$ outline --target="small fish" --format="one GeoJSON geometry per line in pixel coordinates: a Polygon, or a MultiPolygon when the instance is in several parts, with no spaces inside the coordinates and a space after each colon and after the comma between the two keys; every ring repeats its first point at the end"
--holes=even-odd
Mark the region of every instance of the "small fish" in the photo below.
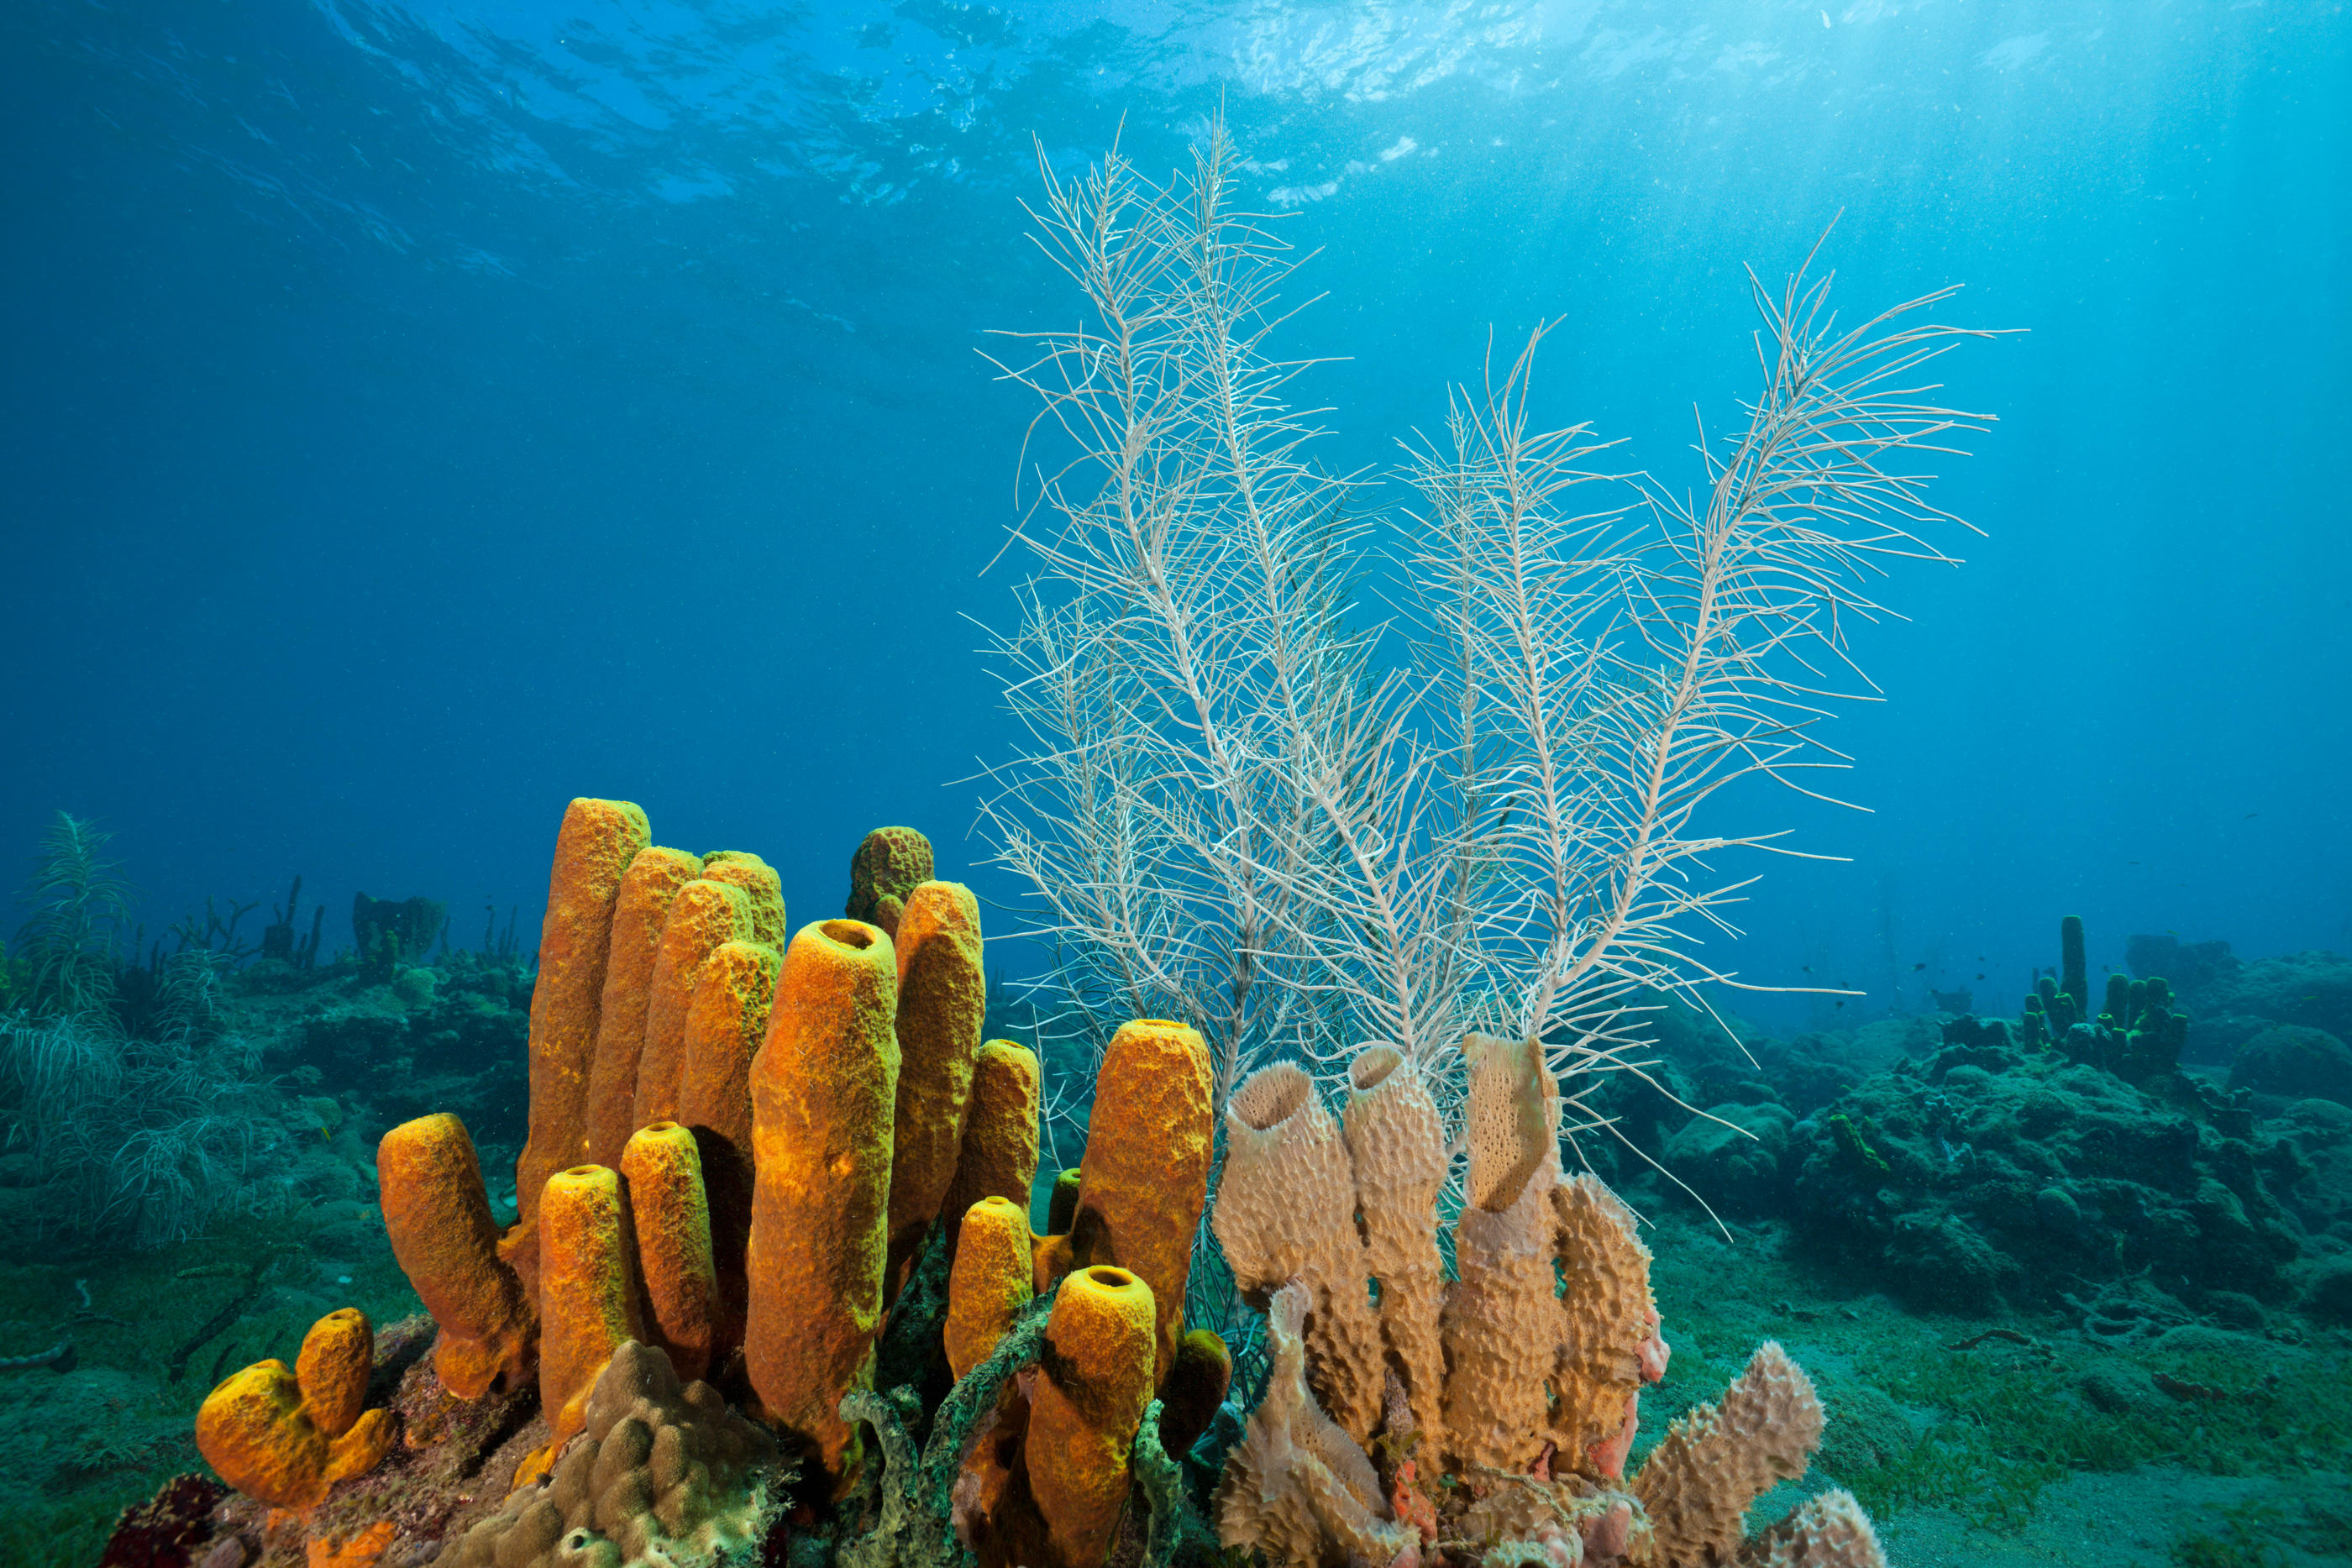
{"type": "Polygon", "coordinates": [[[1975,976],[1976,981],[1982,981],[1986,980],[1987,977],[1984,973],[1979,973],[1975,976]]]}
{"type": "Polygon", "coordinates": [[[1800,967],[1801,972],[1807,974],[1811,974],[1810,966],[1800,967]]]}
{"type": "Polygon", "coordinates": [[[1845,1004],[1844,1000],[1842,998],[1834,1003],[1834,1009],[1841,1010],[1845,1004]]]}
{"type": "Polygon", "coordinates": [[[2136,866],[2141,864],[2141,862],[2134,860],[2126,862],[2128,864],[2136,866]]]}
{"type": "Polygon", "coordinates": [[[2252,820],[2262,814],[2258,811],[2246,813],[2241,820],[2252,820]]]}
{"type": "Polygon", "coordinates": [[[1917,972],[1925,970],[1928,966],[1924,962],[1919,963],[1916,963],[1913,967],[1913,972],[1917,972]]]}

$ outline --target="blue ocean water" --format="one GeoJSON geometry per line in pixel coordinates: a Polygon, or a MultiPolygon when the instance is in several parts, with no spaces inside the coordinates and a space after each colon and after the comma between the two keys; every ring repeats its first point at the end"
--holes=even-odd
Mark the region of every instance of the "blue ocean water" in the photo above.
{"type": "Polygon", "coordinates": [[[794,912],[830,912],[849,846],[877,821],[917,821],[995,897],[966,780],[1010,741],[975,629],[1008,622],[1014,568],[999,564],[1028,403],[981,359],[987,330],[1063,324],[1076,307],[1023,236],[1038,154],[1074,168],[1115,139],[1148,169],[1171,166],[1221,104],[1255,165],[1245,197],[1284,214],[1314,303],[1285,332],[1332,425],[1328,462],[1382,468],[1499,335],[1559,318],[1541,382],[1546,412],[1629,439],[1633,461],[1687,486],[1692,409],[1721,422],[1753,376],[1743,265],[1777,279],[1835,217],[1825,257],[1849,311],[1961,282],[1952,319],[2028,331],[1948,360],[1950,401],[2000,416],[1936,492],[1986,533],[1942,539],[1968,566],[1908,572],[1884,597],[1909,618],[1860,638],[1885,702],[1837,721],[1863,816],[1766,800],[1742,830],[1786,825],[1844,864],[1776,864],[1743,914],[1742,976],[1780,985],[1817,959],[1864,989],[1993,973],[2002,997],[2045,962],[2057,914],[2083,914],[2101,963],[2135,930],[2227,937],[2249,954],[2344,944],[2352,899],[2347,814],[2347,558],[2336,480],[2345,422],[2352,28],[2334,5],[2091,4],[845,6],[479,4],[24,4],[5,10],[8,401],[0,844],[28,846],[57,808],[111,828],[158,929],[211,895],[272,899],[293,873],[339,915],[352,891],[447,899],[467,936],[481,903],[538,906],[556,812],[580,792],[645,800],[673,841],[754,843],[779,866],[794,912]]]}
{"type": "MultiPolygon", "coordinates": [[[[0,298],[9,347],[0,416],[0,890],[62,810],[110,832],[148,944],[194,912],[247,905],[246,941],[296,876],[334,955],[354,894],[443,900],[457,948],[515,921],[530,950],[564,800],[640,800],[661,844],[753,848],[778,870],[793,926],[840,908],[850,852],[875,824],[917,824],[988,906],[992,974],[1037,977],[1052,955],[1012,937],[1033,904],[975,821],[989,769],[1019,744],[983,645],[1016,622],[1029,397],[994,367],[1010,332],[1066,329],[1080,300],[1029,239],[1042,165],[1074,177],[1113,145],[1151,174],[1185,163],[1221,114],[1246,155],[1241,194],[1303,258],[1277,345],[1327,428],[1317,461],[1368,478],[1356,502],[1405,538],[1401,439],[1443,428],[1448,389],[1549,321],[1535,409],[1554,424],[1587,421],[1668,490],[1696,489],[1694,415],[1722,431],[1758,381],[1749,267],[1771,287],[1820,246],[1846,320],[1956,284],[1935,318],[2002,332],[1936,361],[1937,398],[1990,418],[1928,467],[1958,569],[1913,562],[1871,591],[1896,615],[1848,630],[1877,695],[1824,727],[1854,767],[1822,785],[1867,812],[1743,784],[1703,826],[1773,833],[1816,858],[1724,860],[1726,877],[1762,873],[1705,961],[1775,993],[1723,999],[1762,1035],[1890,1019],[1915,1032],[1815,1095],[1771,1057],[1785,1158],[1755,1225],[1799,1224],[1802,1143],[1859,1078],[1939,1049],[1938,995],[2009,1017],[2081,916],[2093,982],[2139,933],[2231,942],[2242,957],[2352,948],[2352,559],[2340,475],[2352,408],[2352,16],[2320,0],[1285,3],[772,5],[761,0],[16,0],[0,10],[0,298]]],[[[138,1490],[179,1466],[204,1373],[290,1351],[311,1311],[404,1299],[362,1183],[313,1272],[283,1300],[226,1291],[233,1329],[189,1343],[216,1304],[196,1232],[173,1232],[165,1271],[112,1284],[86,1250],[123,1250],[114,1219],[49,1260],[20,1208],[0,1208],[0,1357],[47,1343],[44,1306],[81,1284],[86,1368],[180,1354],[142,1446],[89,1472],[138,1490]],[[109,1353],[102,1332],[172,1292],[190,1321],[109,1353]]],[[[2301,1258],[2158,1279],[2139,1326],[2270,1333],[2312,1377],[2341,1377],[2352,1281],[2352,1154],[2295,1207],[2301,1258]]],[[[1984,1322],[2029,1323],[2016,1278],[1940,1294],[1867,1278],[1841,1296],[1759,1271],[1730,1336],[1880,1334],[1942,1358],[1984,1322]]],[[[393,1099],[323,1048],[286,1083],[366,1183],[393,1099]]],[[[1918,1187],[1950,1193],[1993,1145],[1934,1094],[1918,1127],[1864,1094],[1872,1143],[1927,1152],[1918,1187]]],[[[2034,1176],[2008,1196],[2083,1251],[2108,1245],[2128,1203],[2034,1176]]],[[[1756,1262],[1688,1218],[1675,1311],[1756,1262]]],[[[448,966],[441,983],[519,1035],[530,977],[448,966]]],[[[2148,1449],[2106,1453],[2100,1475],[2204,1443],[2204,1406],[2150,1406],[2148,1449]]],[[[520,1144],[520,1064],[478,1125],[494,1198],[520,1144]]],[[[1908,1411],[1968,1406],[1925,1373],[1881,1375],[1908,1411]]],[[[1739,1367],[1691,1352],[1676,1399],[1706,1399],[1739,1367]]],[[[2120,1297],[2034,1299],[2034,1308],[2105,1324],[2120,1297]]],[[[2293,1460],[2347,1470],[2336,1415],[2293,1460]]],[[[2305,1002],[2284,979],[2227,1049],[2305,1002]]],[[[33,1190],[5,1164],[34,1134],[10,1111],[0,1193],[33,1190]]],[[[1756,1102],[1691,1067],[1694,1106],[1756,1102]]],[[[2266,1127],[2314,1100],[2262,1082],[2266,1127]]],[[[2340,1513],[2297,1538],[2352,1552],[2340,1513]]],[[[2148,1511],[2145,1492],[2064,1506],[2148,1511]]]]}

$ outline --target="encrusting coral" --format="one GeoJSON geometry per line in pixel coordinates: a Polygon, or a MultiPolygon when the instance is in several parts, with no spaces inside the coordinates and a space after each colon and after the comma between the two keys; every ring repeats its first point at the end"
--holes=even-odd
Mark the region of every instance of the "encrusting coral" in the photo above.
{"type": "Polygon", "coordinates": [[[196,1442],[205,1458],[229,1485],[251,1497],[285,1509],[306,1510],[323,1500],[333,1482],[371,1470],[389,1451],[396,1433],[387,1411],[363,1409],[372,1363],[373,1333],[364,1313],[348,1307],[319,1319],[306,1336],[293,1371],[273,1358],[251,1365],[227,1378],[205,1398],[196,1420],[196,1442]]]}
{"type": "Polygon", "coordinates": [[[723,1398],[706,1382],[681,1384],[663,1353],[639,1343],[617,1345],[584,1403],[582,1435],[562,1453],[547,1482],[518,1488],[494,1517],[475,1525],[437,1559],[447,1568],[622,1568],[631,1564],[698,1565],[761,1541],[782,1490],[775,1443],[762,1429],[729,1410],[723,1398]]]}
{"type": "Polygon", "coordinates": [[[855,1479],[858,1459],[856,1436],[838,1412],[843,1395],[869,1384],[882,1307],[892,1121],[900,1064],[895,1029],[897,970],[891,942],[879,929],[854,920],[810,924],[795,935],[785,955],[766,1041],[751,1071],[756,1184],[747,1260],[750,1296],[744,1345],[748,1375],[767,1416],[812,1446],[814,1460],[839,1485],[855,1479]]]}

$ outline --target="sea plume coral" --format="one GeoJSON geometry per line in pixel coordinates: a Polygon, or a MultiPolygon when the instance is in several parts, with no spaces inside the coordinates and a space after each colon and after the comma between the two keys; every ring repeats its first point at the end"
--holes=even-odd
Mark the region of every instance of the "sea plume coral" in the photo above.
{"type": "Polygon", "coordinates": [[[1727,785],[1839,764],[1811,736],[1848,662],[1845,625],[1877,610],[1861,588],[1895,557],[1949,560],[1925,535],[1949,519],[1903,464],[1975,420],[1927,401],[1920,373],[1963,329],[1908,319],[1942,292],[1849,327],[1830,313],[1826,282],[1801,271],[1778,291],[1755,282],[1761,385],[1727,437],[1702,429],[1697,494],[1595,466],[1607,444],[1580,425],[1547,429],[1533,415],[1536,329],[1520,353],[1453,397],[1444,436],[1412,457],[1403,636],[1361,618],[1359,601],[1381,583],[1370,496],[1316,463],[1317,414],[1291,401],[1301,363],[1274,350],[1291,262],[1268,217],[1236,204],[1243,157],[1217,120],[1177,177],[1156,185],[1115,150],[1076,178],[1044,163],[1036,239],[1087,299],[1085,326],[1019,337],[999,368],[1041,400],[1024,465],[1041,476],[1018,537],[1034,568],[995,654],[1024,743],[990,774],[983,816],[1004,865],[1030,883],[1062,964],[1049,982],[1067,1016],[1183,1018],[1208,1041],[1219,1108],[1248,1071],[1286,1051],[1335,1092],[1356,1044],[1381,1040],[1433,1070],[1470,1033],[1542,1041],[1562,1077],[1614,1065],[1636,1038],[1643,998],[1729,977],[1695,955],[1699,936],[1730,929],[1716,852],[1771,839],[1712,827],[1700,813],[1727,785]]]}

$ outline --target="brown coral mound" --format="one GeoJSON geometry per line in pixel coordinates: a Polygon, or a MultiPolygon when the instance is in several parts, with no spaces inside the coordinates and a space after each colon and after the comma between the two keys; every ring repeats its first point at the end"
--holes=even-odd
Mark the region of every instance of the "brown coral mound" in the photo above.
{"type": "Polygon", "coordinates": [[[585,1430],[560,1456],[549,1482],[518,1490],[496,1515],[477,1524],[441,1555],[440,1563],[453,1568],[629,1568],[641,1564],[701,1568],[761,1540],[783,1482],[774,1442],[759,1427],[729,1411],[722,1397],[704,1382],[681,1386],[662,1353],[631,1341],[616,1351],[587,1402],[585,1430]]]}

